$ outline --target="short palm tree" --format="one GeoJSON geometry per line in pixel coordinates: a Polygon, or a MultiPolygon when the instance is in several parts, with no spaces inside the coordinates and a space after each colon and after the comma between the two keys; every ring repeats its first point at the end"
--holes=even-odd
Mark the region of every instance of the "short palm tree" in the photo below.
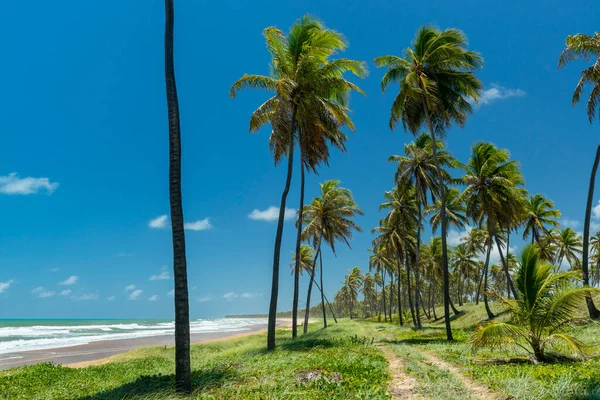
{"type": "MultiPolygon", "coordinates": [[[[347,104],[349,92],[355,90],[362,92],[357,86],[343,78],[344,72],[350,72],[363,77],[366,73],[364,63],[346,59],[330,60],[330,57],[347,47],[347,43],[341,34],[325,28],[318,20],[306,15],[292,26],[287,36],[275,27],[266,28],[264,32],[267,48],[271,55],[271,76],[255,75],[245,75],[233,84],[229,92],[233,98],[239,90],[246,88],[264,89],[274,92],[274,96],[262,104],[250,117],[250,131],[256,131],[265,125],[272,125],[270,144],[277,165],[287,155],[288,165],[286,181],[281,200],[274,252],[273,272],[268,331],[268,348],[273,349],[275,345],[275,326],[278,294],[279,264],[285,207],[292,177],[293,154],[296,141],[299,145],[301,173],[301,205],[298,209],[303,210],[304,181],[304,168],[315,170],[320,163],[327,162],[329,155],[328,143],[344,150],[345,134],[340,130],[344,126],[354,130],[354,125],[349,117],[347,104]]],[[[293,313],[297,313],[299,266],[295,266],[295,291],[293,313]]],[[[296,252],[300,247],[301,225],[298,229],[296,252]]],[[[292,331],[295,338],[296,326],[293,322],[292,331]]]]}
{"type": "Polygon", "coordinates": [[[520,295],[518,300],[513,301],[504,299],[504,303],[512,315],[510,322],[494,321],[477,327],[471,338],[470,343],[473,348],[488,347],[500,347],[508,345],[515,345],[527,351],[536,362],[546,361],[545,351],[549,349],[566,350],[582,358],[586,353],[586,346],[579,340],[567,333],[576,316],[578,311],[590,289],[584,287],[576,289],[571,282],[579,276],[575,271],[557,273],[552,265],[540,260],[535,247],[530,245],[524,249],[517,271],[515,283],[520,295]]]}
{"type": "MultiPolygon", "coordinates": [[[[586,61],[592,59],[594,63],[582,71],[580,79],[575,89],[572,99],[573,107],[579,102],[584,89],[588,85],[591,89],[586,108],[589,121],[592,123],[596,115],[600,110],[600,33],[595,32],[593,36],[582,34],[569,35],[566,40],[566,46],[561,55],[558,62],[558,66],[562,67],[568,63],[577,59],[582,59],[586,61]]],[[[590,226],[597,169],[600,162],[600,145],[598,145],[591,173],[586,208],[583,237],[582,278],[584,287],[589,285],[589,272],[588,268],[589,246],[590,226]]],[[[591,296],[587,296],[586,301],[590,318],[595,319],[600,318],[600,311],[595,306],[591,296]]]]}
{"type": "Polygon", "coordinates": [[[558,220],[561,215],[560,211],[554,208],[554,203],[540,194],[537,194],[526,199],[524,203],[525,213],[523,239],[527,239],[531,235],[531,244],[539,242],[541,235],[548,232],[547,226],[555,227],[559,226],[558,220]]]}
{"type": "Polygon", "coordinates": [[[386,67],[387,71],[382,79],[382,90],[386,89],[391,82],[399,82],[399,92],[394,101],[391,109],[390,126],[393,130],[398,122],[402,122],[404,129],[416,134],[425,123],[432,138],[432,153],[437,172],[437,183],[441,200],[441,229],[443,253],[442,258],[445,320],[447,339],[452,340],[449,303],[450,301],[448,259],[446,238],[447,234],[446,199],[442,169],[437,156],[437,145],[436,134],[441,134],[454,123],[463,126],[472,110],[471,101],[479,99],[479,93],[482,85],[472,72],[482,65],[482,58],[478,53],[466,50],[467,40],[465,35],[457,29],[448,29],[441,31],[431,26],[424,26],[419,29],[411,47],[406,49],[403,57],[389,55],[376,58],[374,62],[379,67],[386,67]]]}
{"type": "MultiPolygon", "coordinates": [[[[312,241],[313,248],[317,249],[317,254],[321,253],[321,246],[324,242],[329,245],[335,255],[335,245],[337,241],[342,241],[350,247],[350,242],[354,231],[361,231],[360,227],[354,221],[355,216],[364,214],[354,200],[350,190],[338,186],[340,182],[336,180],[329,180],[320,184],[321,195],[313,199],[311,204],[304,206],[303,218],[304,220],[303,239],[312,241]]],[[[312,286],[315,276],[316,267],[311,275],[308,291],[305,314],[304,333],[306,333],[308,324],[312,286]]],[[[324,327],[327,327],[323,281],[323,268],[321,264],[320,273],[320,285],[322,300],[324,327]]]]}
{"type": "Polygon", "coordinates": [[[562,265],[562,262],[566,259],[570,266],[573,267],[576,265],[576,261],[582,254],[582,238],[571,228],[567,227],[560,231],[558,235],[555,235],[555,243],[557,251],[556,260],[559,269],[562,265]]]}

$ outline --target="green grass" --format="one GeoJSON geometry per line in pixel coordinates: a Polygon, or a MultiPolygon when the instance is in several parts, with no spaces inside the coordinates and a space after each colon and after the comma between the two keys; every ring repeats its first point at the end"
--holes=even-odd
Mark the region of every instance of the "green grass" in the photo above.
{"type": "MultiPolygon", "coordinates": [[[[344,399],[348,398],[381,399],[389,398],[386,388],[389,377],[386,360],[380,350],[372,344],[372,338],[366,337],[373,331],[368,325],[342,319],[341,323],[321,331],[317,325],[311,325],[311,332],[292,342],[289,330],[278,330],[277,350],[269,353],[265,351],[266,340],[265,333],[238,339],[208,344],[192,346],[192,359],[194,394],[191,398],[214,399],[257,399],[261,398],[280,399],[344,399]],[[316,379],[306,380],[306,371],[319,371],[316,379]]],[[[48,364],[42,364],[9,370],[0,374],[0,399],[164,399],[177,398],[174,394],[174,348],[153,347],[134,350],[105,365],[74,369],[48,364]]]]}

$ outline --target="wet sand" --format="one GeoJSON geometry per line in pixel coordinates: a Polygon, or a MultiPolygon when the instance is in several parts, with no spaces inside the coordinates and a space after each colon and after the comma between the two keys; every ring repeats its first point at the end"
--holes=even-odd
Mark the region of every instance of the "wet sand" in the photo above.
{"type": "MultiPolygon", "coordinates": [[[[0,370],[45,362],[49,362],[66,365],[72,367],[84,367],[90,365],[98,365],[111,361],[111,357],[139,347],[154,346],[174,346],[174,335],[162,335],[140,338],[112,340],[94,342],[82,345],[42,350],[34,350],[4,354],[0,354],[0,370]]],[[[191,339],[192,343],[218,341],[238,337],[243,337],[266,330],[266,324],[258,324],[243,331],[199,333],[191,333],[191,339]]],[[[291,319],[278,319],[277,326],[291,326],[291,319]]]]}

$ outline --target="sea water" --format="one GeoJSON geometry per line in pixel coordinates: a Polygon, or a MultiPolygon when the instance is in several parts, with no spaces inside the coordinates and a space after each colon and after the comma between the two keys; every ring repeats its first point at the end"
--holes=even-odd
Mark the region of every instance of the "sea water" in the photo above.
{"type": "MultiPolygon", "coordinates": [[[[65,347],[107,340],[129,339],[174,334],[174,322],[166,320],[43,320],[0,320],[0,354],[65,347]]],[[[262,325],[266,326],[268,319],[256,318],[222,318],[218,319],[200,319],[190,321],[190,333],[235,332],[243,332],[262,325]]]]}

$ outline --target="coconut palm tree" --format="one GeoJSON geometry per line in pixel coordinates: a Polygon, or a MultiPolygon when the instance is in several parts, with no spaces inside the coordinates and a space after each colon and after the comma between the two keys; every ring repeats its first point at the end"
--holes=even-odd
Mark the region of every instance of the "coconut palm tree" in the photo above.
{"type": "MultiPolygon", "coordinates": [[[[303,274],[303,272],[307,272],[311,276],[315,263],[315,250],[310,246],[305,244],[300,247],[300,274],[303,274]]],[[[292,275],[295,273],[296,259],[296,255],[297,254],[293,253],[293,259],[290,267],[292,275]]]]}
{"type": "MultiPolygon", "coordinates": [[[[353,235],[353,231],[363,231],[353,220],[358,215],[363,215],[362,211],[356,203],[350,190],[338,186],[341,181],[329,180],[320,184],[321,196],[315,197],[309,205],[304,206],[303,218],[304,220],[303,239],[312,241],[313,247],[317,249],[317,254],[321,252],[321,246],[324,240],[336,255],[335,245],[337,241],[342,241],[350,247],[350,241],[353,235]]],[[[309,316],[311,293],[315,275],[315,269],[313,269],[308,289],[304,325],[304,332],[306,334],[309,316]]],[[[323,268],[321,264],[320,273],[320,286],[322,298],[323,309],[324,327],[327,327],[326,315],[324,305],[323,268]]]]}
{"type": "MultiPolygon", "coordinates": [[[[376,282],[378,286],[385,287],[385,281],[386,273],[392,261],[388,257],[388,252],[384,245],[380,242],[377,242],[373,249],[368,250],[374,254],[369,256],[369,271],[375,271],[376,282]]],[[[383,306],[384,322],[387,322],[386,301],[385,290],[382,290],[382,302],[383,306]]],[[[380,316],[378,312],[378,319],[380,322],[380,316]]]]}
{"type": "Polygon", "coordinates": [[[441,31],[431,26],[424,26],[419,29],[411,47],[406,49],[403,57],[389,55],[376,58],[374,62],[379,67],[387,67],[387,71],[382,79],[382,87],[384,91],[391,82],[399,82],[400,89],[391,107],[390,128],[394,129],[398,122],[402,122],[404,129],[416,134],[425,123],[432,138],[432,152],[437,171],[437,183],[441,200],[441,229],[443,253],[442,258],[445,320],[447,339],[452,340],[449,305],[450,301],[448,259],[446,238],[447,234],[446,199],[442,169],[437,157],[437,144],[436,135],[441,134],[454,123],[463,126],[472,109],[471,101],[477,100],[482,86],[472,71],[482,66],[482,58],[478,53],[466,50],[467,39],[463,33],[456,29],[448,29],[441,31]]]}
{"type": "MultiPolygon", "coordinates": [[[[516,161],[510,161],[510,153],[504,149],[498,149],[491,143],[478,142],[473,145],[471,157],[465,167],[465,174],[462,179],[467,186],[462,195],[467,207],[467,213],[478,227],[485,227],[489,235],[488,249],[486,258],[488,259],[494,240],[501,255],[508,287],[516,298],[517,294],[502,253],[503,246],[500,237],[501,231],[499,226],[506,226],[506,222],[514,215],[520,215],[522,208],[522,195],[518,186],[523,184],[523,178],[516,161]]],[[[489,259],[486,263],[485,270],[489,267],[489,259]]]]}
{"type": "MultiPolygon", "coordinates": [[[[389,162],[397,162],[397,171],[395,175],[395,179],[398,185],[405,185],[409,183],[414,186],[415,192],[415,198],[417,209],[417,226],[416,243],[415,247],[416,251],[416,265],[419,265],[419,255],[421,231],[421,225],[423,208],[428,205],[427,198],[429,192],[437,196],[439,191],[436,176],[437,172],[436,165],[436,161],[433,156],[433,148],[431,136],[423,133],[412,142],[404,147],[405,155],[394,155],[389,158],[389,162]]],[[[439,149],[437,156],[437,164],[444,168],[455,165],[453,159],[448,152],[444,151],[441,142],[436,145],[439,149]]],[[[415,267],[415,308],[417,327],[421,329],[421,323],[419,309],[420,278],[418,273],[419,269],[415,267]]],[[[449,173],[443,168],[441,172],[445,183],[450,177],[449,173]]]]}
{"type": "Polygon", "coordinates": [[[190,340],[189,313],[189,303],[187,277],[187,268],[185,244],[184,221],[182,202],[181,181],[181,140],[180,121],[174,64],[174,47],[173,43],[174,29],[174,0],[165,0],[165,73],[169,128],[169,189],[174,268],[175,334],[176,390],[182,393],[191,393],[190,340]]]}
{"type": "Polygon", "coordinates": [[[548,232],[546,226],[557,227],[559,226],[558,220],[561,215],[560,211],[554,208],[554,203],[540,194],[536,194],[535,196],[530,196],[524,203],[526,213],[524,222],[525,228],[523,234],[523,238],[524,240],[531,236],[531,245],[539,241],[542,234],[548,232]]]}
{"type": "MultiPolygon", "coordinates": [[[[446,211],[445,213],[449,223],[457,228],[461,230],[464,229],[468,221],[466,214],[465,215],[466,209],[463,200],[460,195],[461,193],[459,189],[455,188],[451,188],[447,191],[446,206],[446,211]]],[[[438,198],[434,203],[425,208],[425,212],[427,215],[431,215],[430,222],[433,234],[436,234],[438,228],[441,220],[441,200],[438,198]]]]}
{"type": "Polygon", "coordinates": [[[361,271],[358,267],[354,267],[353,269],[348,271],[348,273],[345,277],[344,286],[348,288],[348,291],[350,295],[349,301],[350,309],[350,319],[352,319],[353,303],[357,301],[358,292],[362,285],[364,277],[361,271]]]}
{"type": "MultiPolygon", "coordinates": [[[[245,75],[233,84],[230,93],[233,98],[239,90],[246,88],[265,89],[274,92],[273,96],[261,105],[250,117],[250,131],[256,131],[269,123],[272,128],[270,143],[276,165],[287,155],[288,167],[285,187],[282,195],[274,251],[273,272],[268,331],[268,349],[274,349],[279,273],[279,262],[285,207],[292,177],[293,155],[295,144],[299,142],[301,171],[301,204],[303,200],[304,168],[315,170],[320,163],[327,162],[329,155],[328,143],[344,150],[345,134],[340,130],[344,126],[355,129],[348,115],[347,101],[349,92],[355,90],[362,92],[358,87],[345,79],[343,73],[350,72],[363,77],[366,73],[364,63],[346,59],[330,60],[331,56],[346,48],[347,44],[343,36],[333,30],[325,29],[319,21],[306,15],[292,26],[287,36],[277,28],[269,27],[264,30],[267,48],[271,55],[271,76],[245,75]]],[[[295,289],[294,314],[297,314],[297,291],[299,276],[299,265],[295,271],[295,289]]],[[[299,232],[296,249],[298,253],[300,245],[299,232]]],[[[297,325],[293,323],[293,336],[297,325]]]]}
{"type": "Polygon", "coordinates": [[[582,255],[582,238],[571,228],[567,227],[559,231],[558,235],[554,235],[557,252],[556,257],[556,262],[559,268],[562,266],[562,262],[566,259],[570,266],[574,268],[577,258],[582,255]]]}
{"type": "Polygon", "coordinates": [[[455,273],[458,279],[458,290],[459,306],[462,306],[462,301],[465,287],[470,278],[476,274],[478,269],[478,264],[473,251],[464,241],[454,248],[451,259],[452,265],[453,263],[455,273]]]}
{"type": "Polygon", "coordinates": [[[370,273],[366,273],[363,277],[362,293],[364,297],[364,302],[369,309],[370,313],[374,315],[374,305],[376,305],[376,299],[375,280],[374,276],[370,273]]]}
{"type": "MultiPolygon", "coordinates": [[[[594,60],[593,64],[582,71],[580,79],[577,84],[572,99],[573,106],[580,102],[582,93],[587,85],[591,88],[586,107],[588,119],[592,124],[597,112],[600,112],[600,75],[599,71],[600,59],[600,33],[595,32],[593,36],[582,34],[568,35],[566,41],[566,47],[559,58],[558,64],[559,68],[574,60],[581,59],[587,61],[594,60]]],[[[598,145],[594,162],[592,168],[586,205],[586,210],[583,236],[582,279],[584,287],[589,285],[589,275],[588,266],[590,225],[597,169],[600,162],[600,145],[598,145]]],[[[600,318],[600,311],[595,306],[591,296],[586,296],[586,302],[590,318],[595,319],[600,318]]]]}
{"type": "Polygon", "coordinates": [[[488,347],[501,347],[509,345],[515,345],[527,351],[536,362],[546,361],[545,351],[548,349],[567,350],[574,354],[582,357],[586,355],[586,347],[583,342],[568,334],[568,329],[573,323],[586,296],[592,290],[598,293],[598,289],[584,287],[578,288],[572,286],[571,281],[578,278],[578,273],[574,271],[560,273],[554,272],[554,267],[540,260],[535,247],[530,245],[523,252],[518,268],[515,282],[520,295],[517,301],[503,300],[513,318],[508,322],[494,321],[478,326],[470,339],[470,343],[473,348],[488,347]]]}

